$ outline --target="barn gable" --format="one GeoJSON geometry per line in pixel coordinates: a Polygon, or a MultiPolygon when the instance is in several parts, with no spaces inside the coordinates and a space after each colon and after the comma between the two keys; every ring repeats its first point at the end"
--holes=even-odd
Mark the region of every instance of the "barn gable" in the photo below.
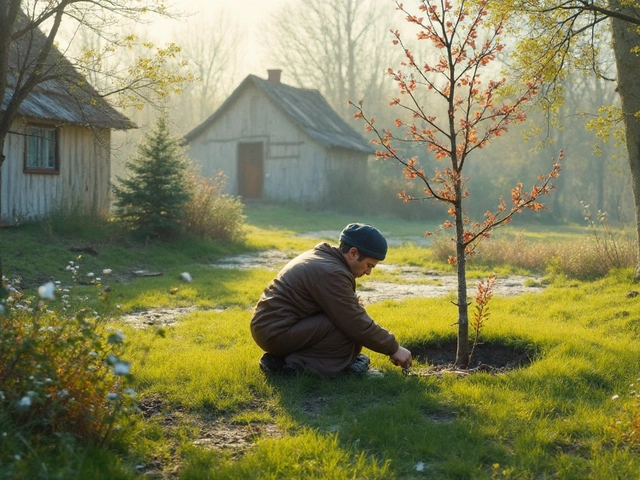
{"type": "Polygon", "coordinates": [[[228,192],[249,198],[316,203],[321,202],[334,192],[334,179],[343,175],[342,169],[357,167],[360,172],[366,172],[367,156],[375,152],[371,145],[333,110],[318,91],[293,87],[280,83],[279,76],[270,71],[269,81],[250,74],[215,113],[185,136],[191,158],[199,164],[203,175],[210,176],[222,170],[228,178],[228,192]]]}

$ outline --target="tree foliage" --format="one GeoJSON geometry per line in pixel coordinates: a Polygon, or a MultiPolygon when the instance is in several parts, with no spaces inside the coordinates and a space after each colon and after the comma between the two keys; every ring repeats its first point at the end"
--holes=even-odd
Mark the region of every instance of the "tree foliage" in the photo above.
{"type": "Polygon", "coordinates": [[[175,237],[181,230],[181,222],[187,205],[192,195],[186,182],[189,163],[180,138],[172,136],[165,116],[159,118],[153,131],[148,134],[139,146],[137,155],[126,166],[130,177],[123,179],[118,177],[119,184],[112,187],[115,196],[116,216],[140,235],[163,238],[175,237]]]}
{"type": "Polygon", "coordinates": [[[390,105],[407,114],[397,118],[394,129],[378,129],[374,118],[365,116],[360,103],[355,117],[364,119],[368,131],[373,131],[378,138],[378,157],[398,162],[407,178],[421,182],[423,193],[419,198],[404,191],[399,195],[404,201],[427,200],[444,203],[451,218],[443,223],[442,228],[455,230],[456,255],[449,262],[457,264],[458,284],[458,348],[456,359],[458,365],[466,366],[469,360],[468,313],[466,271],[466,256],[471,254],[480,240],[488,238],[494,228],[511,221],[513,216],[527,208],[536,211],[544,208],[538,199],[552,190],[552,180],[559,176],[560,164],[554,158],[551,172],[540,177],[528,191],[520,181],[512,188],[510,201],[500,198],[494,210],[485,212],[483,221],[472,221],[468,216],[465,200],[468,196],[465,167],[470,158],[506,132],[510,124],[523,122],[526,118],[524,107],[539,93],[542,75],[535,75],[523,82],[511,83],[505,78],[485,78],[485,72],[490,75],[495,72],[491,65],[504,47],[500,40],[503,27],[503,21],[488,22],[487,1],[456,3],[423,0],[419,3],[420,17],[396,2],[398,9],[406,15],[406,21],[417,29],[416,38],[431,45],[438,54],[426,62],[420,62],[408,47],[399,29],[394,31],[394,43],[404,51],[405,59],[400,69],[388,69],[397,84],[401,95],[391,100],[390,105]],[[407,158],[395,145],[408,143],[421,148],[421,154],[407,158]],[[425,167],[430,157],[445,165],[436,167],[429,175],[425,167]],[[424,104],[427,97],[433,102],[428,105],[424,104]],[[432,112],[442,112],[441,117],[432,112]]]}
{"type": "MultiPolygon", "coordinates": [[[[514,66],[525,72],[533,65],[540,64],[545,66],[545,74],[550,86],[545,97],[547,105],[551,111],[563,102],[562,80],[574,69],[586,70],[616,83],[620,104],[602,105],[600,118],[590,124],[600,138],[608,136],[612,130],[619,130],[613,135],[620,138],[623,130],[628,157],[635,212],[636,234],[640,239],[640,82],[640,5],[636,0],[562,0],[507,0],[492,3],[492,10],[499,16],[512,14],[512,32],[521,34],[517,47],[514,66]],[[615,62],[615,73],[603,59],[604,50],[612,51],[615,62]]],[[[638,242],[638,262],[635,275],[640,280],[640,242],[638,242]]]]}

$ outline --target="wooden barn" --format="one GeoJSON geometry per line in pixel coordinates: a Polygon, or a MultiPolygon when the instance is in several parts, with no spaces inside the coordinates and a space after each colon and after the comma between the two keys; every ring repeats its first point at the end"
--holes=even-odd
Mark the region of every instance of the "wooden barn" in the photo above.
{"type": "Polygon", "coordinates": [[[227,192],[244,198],[320,205],[329,203],[349,189],[348,179],[366,180],[368,156],[376,152],[372,145],[338,115],[317,90],[296,88],[280,83],[281,70],[269,70],[268,80],[249,74],[214,114],[184,137],[189,148],[189,156],[199,165],[202,176],[214,176],[219,170],[227,175],[227,192]]]}
{"type": "MultiPolygon", "coordinates": [[[[59,52],[54,51],[51,56],[56,68],[55,75],[35,88],[21,105],[4,146],[5,159],[1,170],[0,224],[7,225],[44,217],[54,212],[103,215],[108,213],[110,192],[110,130],[136,128],[132,122],[114,109],[100,96],[59,52]]],[[[29,45],[15,45],[9,60],[20,71],[19,62],[26,58],[24,52],[29,45]]],[[[10,74],[2,105],[4,112],[13,93],[16,80],[10,74]]],[[[30,38],[30,43],[44,41],[37,32],[38,38],[30,38]]]]}

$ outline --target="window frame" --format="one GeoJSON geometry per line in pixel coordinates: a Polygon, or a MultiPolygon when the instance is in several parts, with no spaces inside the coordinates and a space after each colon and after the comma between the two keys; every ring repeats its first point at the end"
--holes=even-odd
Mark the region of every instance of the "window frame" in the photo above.
{"type": "Polygon", "coordinates": [[[33,123],[29,122],[26,127],[24,146],[23,172],[31,174],[45,174],[56,175],[60,173],[59,146],[59,128],[52,124],[42,123],[33,123]],[[40,166],[31,166],[28,164],[30,148],[30,140],[35,136],[39,136],[38,149],[39,149],[38,158],[39,164],[44,160],[41,158],[42,142],[46,140],[43,135],[34,134],[32,130],[35,129],[39,131],[53,131],[53,147],[54,165],[51,167],[39,165],[40,166]]]}

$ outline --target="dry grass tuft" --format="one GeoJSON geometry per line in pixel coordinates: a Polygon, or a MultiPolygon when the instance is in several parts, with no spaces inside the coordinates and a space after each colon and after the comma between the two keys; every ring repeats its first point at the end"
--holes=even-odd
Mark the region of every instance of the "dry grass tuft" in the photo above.
{"type": "MultiPolygon", "coordinates": [[[[500,266],[511,266],[537,272],[547,271],[579,279],[589,279],[600,278],[613,269],[635,267],[637,259],[637,251],[636,242],[626,236],[620,235],[605,242],[593,237],[589,237],[558,243],[528,241],[522,236],[485,241],[478,245],[471,261],[476,264],[494,268],[500,266]]],[[[435,260],[446,262],[449,257],[455,254],[453,241],[439,237],[432,246],[432,253],[435,260]]]]}

